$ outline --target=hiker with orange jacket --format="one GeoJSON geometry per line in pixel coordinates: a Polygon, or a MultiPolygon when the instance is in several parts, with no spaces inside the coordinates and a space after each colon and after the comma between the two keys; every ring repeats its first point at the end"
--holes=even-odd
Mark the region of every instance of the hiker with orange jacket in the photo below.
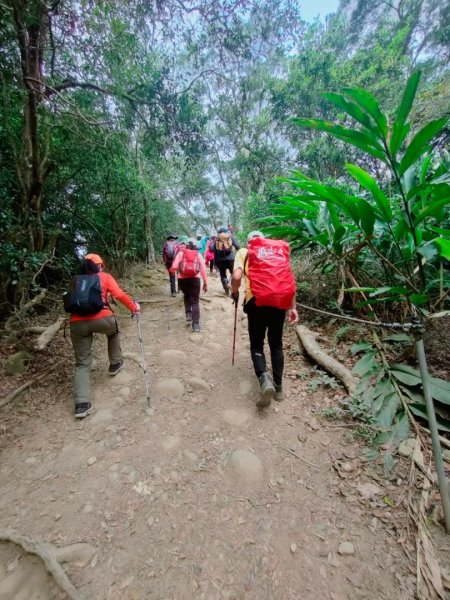
{"type": "Polygon", "coordinates": [[[110,376],[114,376],[123,368],[123,359],[120,343],[118,324],[107,300],[109,294],[129,309],[132,314],[139,314],[140,310],[139,304],[131,299],[119,286],[114,278],[109,274],[103,271],[104,265],[102,258],[96,254],[86,254],[82,264],[82,274],[73,279],[69,293],[64,295],[64,304],[66,312],[70,312],[70,334],[75,356],[74,398],[75,404],[75,418],[85,418],[92,410],[92,405],[90,399],[90,374],[92,363],[92,352],[93,334],[98,333],[107,335],[108,345],[109,368],[108,372],[110,376]]]}
{"type": "MultiPolygon", "coordinates": [[[[194,333],[199,333],[201,329],[200,324],[200,276],[203,281],[203,292],[208,292],[207,279],[204,261],[197,248],[197,241],[190,237],[185,246],[181,247],[169,271],[171,273],[176,273],[178,270],[178,284],[184,296],[184,304],[187,324],[192,323],[192,329],[194,333]]],[[[179,242],[182,243],[182,237],[179,242]]]]}
{"type": "Polygon", "coordinates": [[[231,287],[233,300],[237,305],[239,298],[239,288],[244,274],[246,285],[244,304],[244,311],[247,315],[251,355],[255,373],[260,383],[260,397],[256,404],[260,408],[268,406],[273,398],[278,401],[284,400],[282,382],[284,359],[282,338],[286,312],[288,317],[288,322],[292,325],[298,322],[295,293],[296,289],[295,280],[290,268],[289,255],[289,245],[284,241],[266,239],[261,231],[252,231],[247,238],[247,248],[242,248],[237,252],[234,264],[231,287]],[[267,370],[264,348],[266,331],[271,357],[273,381],[267,370]]]}

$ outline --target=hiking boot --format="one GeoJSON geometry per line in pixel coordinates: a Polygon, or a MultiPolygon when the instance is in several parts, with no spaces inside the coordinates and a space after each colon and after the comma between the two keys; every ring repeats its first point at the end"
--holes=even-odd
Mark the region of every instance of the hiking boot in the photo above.
{"type": "Polygon", "coordinates": [[[192,313],[188,312],[190,313],[186,313],[186,323],[188,324],[192,322],[192,313]]]}
{"type": "Polygon", "coordinates": [[[200,333],[201,330],[200,323],[197,322],[192,324],[192,329],[194,333],[200,333]]]}
{"type": "Polygon", "coordinates": [[[87,403],[79,403],[75,405],[75,418],[76,418],[80,419],[85,417],[90,414],[92,410],[92,406],[90,402],[85,402],[87,403]]]}
{"type": "Polygon", "coordinates": [[[174,291],[171,292],[171,297],[176,297],[177,293],[174,291]]]}
{"type": "Polygon", "coordinates": [[[108,372],[110,376],[114,376],[122,369],[124,365],[123,361],[120,362],[115,364],[110,364],[109,367],[108,372]]]}
{"type": "Polygon", "coordinates": [[[269,406],[273,397],[275,393],[275,388],[272,382],[268,373],[264,371],[259,378],[260,388],[260,397],[256,403],[257,408],[263,408],[269,406]]]}
{"type": "Polygon", "coordinates": [[[280,385],[275,384],[275,389],[274,400],[280,402],[284,400],[284,395],[281,383],[280,385]]]}

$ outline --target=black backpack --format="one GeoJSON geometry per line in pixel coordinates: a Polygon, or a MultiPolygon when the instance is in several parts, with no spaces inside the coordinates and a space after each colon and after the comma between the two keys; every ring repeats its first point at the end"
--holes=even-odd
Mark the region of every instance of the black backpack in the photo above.
{"type": "Polygon", "coordinates": [[[103,298],[100,278],[98,274],[87,274],[85,275],[79,275],[73,278],[71,283],[70,290],[63,295],[64,308],[66,312],[75,314],[81,316],[96,314],[106,306],[103,298]]]}

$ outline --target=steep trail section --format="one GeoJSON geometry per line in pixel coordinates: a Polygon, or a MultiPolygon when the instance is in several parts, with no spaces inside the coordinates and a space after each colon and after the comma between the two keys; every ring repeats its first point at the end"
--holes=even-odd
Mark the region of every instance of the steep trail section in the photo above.
{"type": "MultiPolygon", "coordinates": [[[[154,271],[139,274],[133,282],[138,298],[144,298],[141,324],[151,389],[151,408],[147,406],[140,362],[140,351],[135,322],[121,316],[126,367],[114,378],[108,377],[105,339],[95,340],[96,363],[91,380],[95,413],[80,423],[72,419],[71,382],[66,381],[67,396],[15,430],[15,444],[3,450],[0,466],[0,525],[59,546],[85,541],[97,549],[93,559],[68,563],[66,570],[72,582],[88,599],[178,600],[198,599],[304,600],[395,599],[411,597],[401,589],[406,580],[405,560],[394,538],[374,522],[369,510],[343,484],[332,465],[341,460],[346,464],[349,478],[360,463],[361,447],[346,441],[344,429],[323,427],[314,416],[305,381],[302,395],[286,376],[286,400],[261,412],[254,407],[259,389],[251,367],[245,319],[239,309],[236,364],[230,366],[234,306],[221,292],[219,279],[210,278],[210,290],[201,302],[202,334],[193,334],[186,325],[181,296],[169,300],[165,273],[154,271]]],[[[288,376],[294,368],[287,359],[286,369],[288,376]]],[[[72,352],[67,339],[67,354],[72,352]]]]}

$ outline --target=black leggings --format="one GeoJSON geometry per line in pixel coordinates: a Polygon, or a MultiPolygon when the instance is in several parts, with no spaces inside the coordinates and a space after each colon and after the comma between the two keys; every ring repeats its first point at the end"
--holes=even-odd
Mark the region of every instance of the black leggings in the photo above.
{"type": "Polygon", "coordinates": [[[228,287],[227,274],[227,269],[230,273],[232,275],[234,263],[234,259],[230,259],[232,260],[228,260],[216,261],[215,263],[220,273],[221,282],[225,291],[228,287]]]}
{"type": "Polygon", "coordinates": [[[192,314],[192,323],[199,323],[200,319],[200,307],[199,303],[200,291],[200,278],[196,277],[191,278],[178,278],[178,285],[184,296],[184,305],[186,314],[192,314]]]}
{"type": "Polygon", "coordinates": [[[244,311],[248,317],[248,327],[250,342],[250,350],[255,372],[258,377],[267,370],[264,352],[264,342],[267,330],[272,365],[273,379],[276,385],[281,385],[284,365],[284,357],[282,339],[286,311],[278,308],[266,306],[256,306],[254,297],[244,307],[244,311]]]}

